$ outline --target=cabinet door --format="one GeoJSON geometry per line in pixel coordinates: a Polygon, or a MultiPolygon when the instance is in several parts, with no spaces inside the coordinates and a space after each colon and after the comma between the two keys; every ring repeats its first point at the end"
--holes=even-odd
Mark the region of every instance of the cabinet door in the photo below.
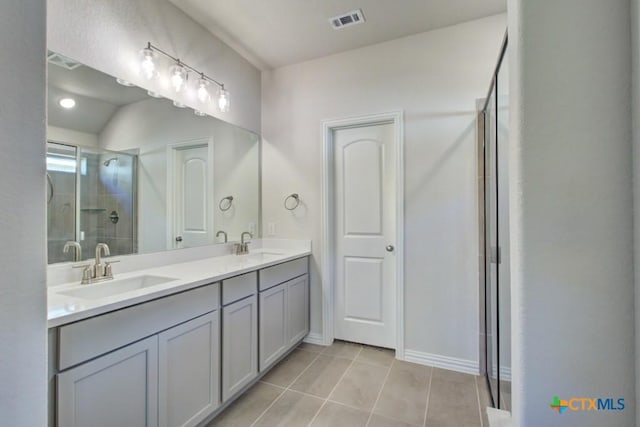
{"type": "Polygon", "coordinates": [[[283,284],[287,286],[287,324],[288,346],[292,346],[305,337],[309,331],[309,284],[308,275],[304,275],[283,284]]]}
{"type": "Polygon", "coordinates": [[[219,405],[219,311],[214,311],[158,334],[159,360],[158,364],[159,370],[158,388],[159,400],[159,414],[158,423],[160,427],[194,426],[213,412],[219,405]]]}
{"type": "Polygon", "coordinates": [[[289,348],[289,340],[287,332],[287,284],[283,284],[259,293],[260,315],[259,313],[260,347],[260,372],[267,368],[277,360],[289,348]]]}
{"type": "Polygon", "coordinates": [[[257,376],[258,357],[257,352],[258,341],[257,336],[257,297],[256,294],[222,308],[223,324],[222,396],[223,401],[227,400],[249,383],[257,376]]]}
{"type": "Polygon", "coordinates": [[[157,336],[153,336],[58,374],[57,388],[58,416],[58,425],[66,427],[102,427],[123,426],[134,427],[157,426],[157,347],[157,336]]]}

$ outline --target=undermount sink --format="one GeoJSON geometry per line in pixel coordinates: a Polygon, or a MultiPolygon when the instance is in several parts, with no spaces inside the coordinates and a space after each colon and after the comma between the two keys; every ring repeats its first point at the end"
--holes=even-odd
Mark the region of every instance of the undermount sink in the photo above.
{"type": "Polygon", "coordinates": [[[108,297],[132,291],[155,286],[178,279],[168,277],[148,275],[143,275],[134,277],[122,279],[116,279],[100,283],[84,285],[80,287],[64,291],[60,291],[58,294],[85,299],[96,299],[108,297]]]}

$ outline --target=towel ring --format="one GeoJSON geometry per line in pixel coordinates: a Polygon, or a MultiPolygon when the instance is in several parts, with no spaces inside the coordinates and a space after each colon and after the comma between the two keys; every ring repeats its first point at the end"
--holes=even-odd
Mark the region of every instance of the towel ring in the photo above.
{"type": "Polygon", "coordinates": [[[219,209],[224,212],[229,210],[231,208],[233,199],[234,199],[233,196],[227,196],[223,198],[222,198],[219,203],[219,209]]]}
{"type": "Polygon", "coordinates": [[[284,202],[284,206],[287,210],[291,211],[296,209],[299,205],[300,201],[299,195],[297,193],[293,193],[285,198],[284,202]],[[294,204],[292,205],[288,203],[290,199],[294,199],[294,204]]]}

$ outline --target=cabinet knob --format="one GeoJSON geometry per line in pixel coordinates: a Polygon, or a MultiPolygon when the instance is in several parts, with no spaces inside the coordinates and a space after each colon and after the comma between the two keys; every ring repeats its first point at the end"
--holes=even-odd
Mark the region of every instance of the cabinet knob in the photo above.
{"type": "Polygon", "coordinates": [[[387,245],[386,248],[385,248],[387,252],[393,252],[394,250],[394,246],[392,245],[387,245]]]}
{"type": "Polygon", "coordinates": [[[175,239],[176,242],[182,242],[183,239],[182,236],[177,236],[175,239]]]}

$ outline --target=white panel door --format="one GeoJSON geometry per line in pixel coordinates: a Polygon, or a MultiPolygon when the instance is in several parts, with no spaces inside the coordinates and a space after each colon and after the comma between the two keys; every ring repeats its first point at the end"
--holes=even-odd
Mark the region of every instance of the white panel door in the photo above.
{"type": "Polygon", "coordinates": [[[222,308],[223,338],[222,384],[222,401],[226,401],[253,380],[258,375],[258,336],[257,297],[256,294],[222,308]]]}
{"type": "Polygon", "coordinates": [[[159,412],[158,423],[160,427],[195,426],[213,412],[219,405],[219,372],[220,368],[219,361],[220,344],[219,339],[219,311],[215,311],[174,327],[158,335],[159,357],[158,367],[159,371],[159,412]]]}
{"type": "Polygon", "coordinates": [[[66,371],[59,374],[57,379],[58,425],[66,427],[109,427],[116,426],[139,427],[149,427],[156,426],[158,405],[157,394],[158,357],[157,348],[157,336],[153,336],[66,371]]]}
{"type": "Polygon", "coordinates": [[[211,203],[212,193],[210,180],[209,147],[205,145],[175,149],[175,220],[176,224],[175,235],[175,247],[181,248],[206,245],[213,243],[213,231],[211,203]]]}
{"type": "Polygon", "coordinates": [[[394,250],[395,240],[395,199],[396,177],[393,124],[383,124],[334,130],[333,139],[334,143],[335,247],[335,313],[334,338],[395,349],[396,261],[394,250]]]}

